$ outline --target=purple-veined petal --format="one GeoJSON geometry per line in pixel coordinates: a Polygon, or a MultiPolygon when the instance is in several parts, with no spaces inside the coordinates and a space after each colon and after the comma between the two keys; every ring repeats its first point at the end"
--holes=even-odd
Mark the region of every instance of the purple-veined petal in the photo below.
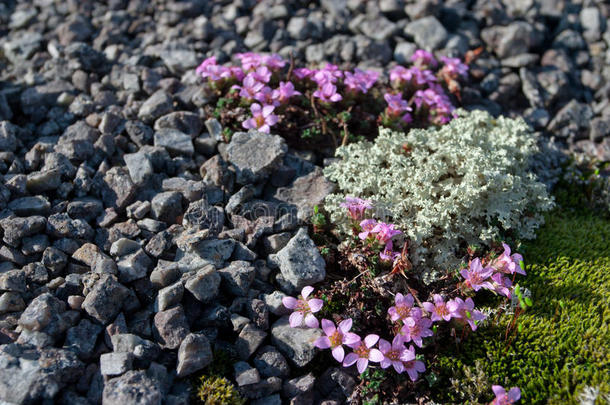
{"type": "Polygon", "coordinates": [[[331,347],[331,343],[329,338],[326,336],[322,336],[320,337],[314,341],[314,346],[320,349],[327,349],[331,347]]]}
{"type": "Polygon", "coordinates": [[[290,315],[289,320],[290,326],[294,328],[297,327],[301,326],[303,319],[303,313],[299,311],[295,312],[294,312],[290,315]]]}
{"type": "Polygon", "coordinates": [[[344,349],[342,346],[338,346],[334,348],[333,348],[331,352],[333,357],[339,362],[341,363],[344,359],[345,353],[344,349]]]}
{"type": "Polygon", "coordinates": [[[390,343],[384,339],[379,339],[379,345],[378,343],[379,348],[383,353],[387,353],[392,347],[390,343]]]}
{"type": "Polygon", "coordinates": [[[344,367],[348,367],[354,364],[359,358],[359,356],[354,353],[348,353],[345,357],[343,361],[343,365],[344,367]]]}
{"type": "Polygon", "coordinates": [[[289,309],[295,309],[297,305],[297,301],[295,298],[287,296],[282,299],[282,302],[285,307],[289,309]]]}
{"type": "Polygon", "coordinates": [[[405,370],[404,365],[401,361],[391,361],[392,365],[397,373],[401,374],[405,370]]]}
{"type": "Polygon", "coordinates": [[[314,315],[310,313],[311,314],[307,314],[305,318],[305,324],[310,328],[317,328],[319,327],[319,323],[317,319],[314,315]]]}
{"type": "Polygon", "coordinates": [[[344,334],[348,333],[350,331],[353,322],[351,318],[349,318],[340,322],[338,326],[339,330],[344,334]]]}
{"type": "Polygon", "coordinates": [[[250,108],[253,115],[257,115],[261,112],[262,108],[260,104],[256,103],[253,103],[250,108]]]}
{"type": "Polygon", "coordinates": [[[361,374],[365,371],[368,366],[369,360],[365,358],[358,358],[357,362],[357,368],[359,373],[361,374]]]}
{"type": "Polygon", "coordinates": [[[359,343],[361,340],[360,336],[354,333],[348,332],[343,335],[343,343],[347,345],[353,345],[359,343]]]}
{"type": "Polygon", "coordinates": [[[314,291],[314,288],[311,286],[304,286],[301,292],[301,296],[305,299],[314,291]]]}
{"type": "Polygon", "coordinates": [[[375,334],[369,334],[364,338],[364,342],[367,348],[371,348],[372,347],[376,344],[379,339],[379,336],[375,334]]]}
{"type": "Polygon", "coordinates": [[[329,336],[333,334],[336,330],[336,328],[333,322],[327,319],[322,319],[321,322],[322,329],[327,336],[329,336]]]}
{"type": "Polygon", "coordinates": [[[308,302],[311,312],[314,313],[320,311],[323,306],[324,302],[323,300],[313,298],[315,299],[310,299],[308,302]]]}
{"type": "Polygon", "coordinates": [[[382,361],[380,363],[380,367],[383,369],[385,369],[391,366],[392,365],[392,361],[387,358],[384,357],[382,361]]]}
{"type": "Polygon", "coordinates": [[[380,362],[384,359],[384,355],[383,354],[380,350],[374,348],[370,350],[369,355],[369,360],[375,362],[380,362]]]}
{"type": "Polygon", "coordinates": [[[262,109],[262,113],[263,117],[267,117],[273,112],[275,107],[271,105],[265,105],[262,109]]]}

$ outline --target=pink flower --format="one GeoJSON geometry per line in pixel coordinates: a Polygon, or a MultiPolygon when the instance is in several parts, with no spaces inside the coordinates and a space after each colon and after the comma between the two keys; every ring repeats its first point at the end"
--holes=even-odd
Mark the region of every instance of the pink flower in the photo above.
{"type": "Polygon", "coordinates": [[[521,393],[519,387],[514,387],[509,390],[507,394],[506,389],[499,385],[492,385],[492,389],[496,397],[491,404],[494,405],[508,405],[516,403],[520,399],[521,393]]]}
{"type": "Polygon", "coordinates": [[[458,297],[453,300],[451,300],[446,304],[453,318],[459,318],[468,323],[473,331],[477,330],[476,321],[482,320],[487,317],[479,311],[474,309],[474,303],[472,298],[467,298],[465,301],[458,297]]]}
{"type": "Polygon", "coordinates": [[[422,304],[424,308],[430,315],[432,321],[442,321],[440,320],[449,321],[452,315],[447,306],[442,296],[438,294],[433,295],[434,304],[429,302],[425,302],[422,304]]]}
{"type": "Polygon", "coordinates": [[[289,320],[290,326],[294,328],[302,325],[304,319],[307,326],[311,328],[317,328],[319,325],[317,318],[313,314],[321,310],[324,302],[320,299],[313,298],[309,300],[306,299],[314,290],[312,286],[307,286],[302,289],[301,294],[297,299],[290,297],[285,297],[281,300],[284,306],[289,309],[293,309],[295,311],[290,315],[289,320]]]}
{"type": "Polygon", "coordinates": [[[389,241],[395,236],[402,233],[400,230],[394,230],[394,224],[388,224],[380,222],[373,228],[372,233],[376,233],[376,238],[381,244],[385,244],[389,241]]]}
{"type": "Polygon", "coordinates": [[[270,132],[270,127],[276,124],[279,119],[277,115],[272,114],[275,107],[271,105],[266,105],[262,107],[259,103],[255,103],[251,105],[251,110],[253,117],[243,122],[242,126],[247,129],[257,129],[261,132],[268,133],[270,132]]]}
{"type": "Polygon", "coordinates": [[[217,64],[215,56],[213,56],[205,59],[196,69],[196,73],[200,75],[201,75],[206,71],[209,66],[214,66],[217,64]]]}
{"type": "Polygon", "coordinates": [[[198,74],[203,78],[207,78],[213,81],[216,81],[230,78],[239,72],[234,72],[231,68],[223,66],[217,65],[215,57],[210,57],[206,59],[197,67],[196,72],[198,74]]]}
{"type": "Polygon", "coordinates": [[[390,307],[388,310],[391,320],[395,322],[399,320],[404,320],[411,316],[411,313],[413,309],[414,299],[412,295],[408,294],[405,296],[398,292],[395,297],[395,306],[390,307]]]}
{"type": "Polygon", "coordinates": [[[399,82],[404,81],[410,81],[412,77],[412,73],[407,69],[400,65],[396,66],[390,70],[389,74],[391,82],[392,81],[397,81],[399,82]]]}
{"type": "Polygon", "coordinates": [[[342,96],[337,93],[337,87],[330,82],[327,82],[324,84],[313,93],[313,96],[319,98],[323,101],[328,102],[337,102],[342,100],[342,96]]]}
{"type": "Polygon", "coordinates": [[[512,286],[512,282],[509,277],[505,277],[502,273],[496,273],[491,276],[493,283],[494,290],[497,294],[505,296],[509,298],[511,297],[511,293],[510,289],[512,286]]]}
{"type": "Polygon", "coordinates": [[[423,362],[416,360],[415,351],[414,347],[411,345],[402,355],[401,359],[404,363],[405,370],[406,370],[409,376],[412,381],[416,381],[418,377],[418,373],[423,373],[425,370],[425,366],[423,362]]]}
{"type": "Polygon", "coordinates": [[[410,356],[411,352],[406,349],[404,345],[404,342],[401,336],[395,336],[391,344],[387,341],[383,339],[379,339],[379,348],[384,357],[380,364],[383,369],[393,366],[397,373],[402,373],[405,369],[403,359],[408,357],[409,361],[415,358],[414,353],[412,359],[410,356]]]}
{"type": "Polygon", "coordinates": [[[258,67],[255,71],[251,73],[256,80],[263,83],[267,83],[270,81],[271,75],[271,71],[265,66],[260,66],[262,67],[258,67]]]}
{"type": "Polygon", "coordinates": [[[398,94],[394,95],[389,93],[384,94],[384,100],[388,103],[387,111],[388,115],[398,115],[402,112],[406,111],[407,112],[412,110],[408,105],[406,101],[402,98],[402,94],[398,94]]]}
{"type": "Polygon", "coordinates": [[[492,261],[491,266],[498,271],[508,274],[512,274],[517,273],[522,275],[526,275],[526,273],[521,266],[523,259],[522,255],[516,253],[511,255],[511,249],[507,244],[503,243],[504,251],[499,257],[492,261]]]}
{"type": "Polygon", "coordinates": [[[385,356],[377,349],[373,348],[379,339],[379,335],[369,334],[361,341],[349,345],[353,350],[353,352],[346,355],[343,364],[344,367],[348,367],[356,363],[357,367],[359,373],[363,373],[366,369],[368,367],[369,361],[376,362],[381,362],[385,356]]]}
{"type": "Polygon", "coordinates": [[[493,269],[489,268],[483,268],[483,267],[479,258],[475,258],[470,264],[469,269],[463,269],[459,272],[465,280],[465,284],[469,287],[477,291],[482,288],[493,290],[494,288],[492,284],[488,281],[486,281],[493,273],[493,269]]]}
{"type": "Polygon", "coordinates": [[[345,196],[345,202],[340,204],[340,207],[347,208],[348,212],[348,216],[354,220],[360,220],[364,215],[364,211],[368,209],[373,209],[372,201],[362,199],[355,197],[345,196]]]}
{"type": "Polygon", "coordinates": [[[273,55],[267,55],[262,57],[262,64],[273,70],[278,69],[280,69],[284,67],[286,63],[280,56],[276,54],[271,54],[273,55]]]}
{"type": "Polygon", "coordinates": [[[239,95],[243,98],[249,100],[255,99],[256,95],[265,87],[265,84],[260,82],[256,80],[252,73],[249,73],[244,79],[241,86],[235,84],[232,88],[240,89],[239,95]]]}
{"type": "Polygon", "coordinates": [[[354,69],[354,73],[346,71],[345,76],[344,83],[348,89],[355,91],[359,91],[366,94],[370,88],[374,85],[378,78],[379,73],[372,71],[363,71],[359,69],[354,69]]]}
{"type": "Polygon", "coordinates": [[[346,319],[339,323],[338,328],[336,328],[333,322],[326,319],[321,320],[322,328],[326,336],[322,336],[315,341],[314,344],[317,348],[324,349],[331,348],[333,357],[339,362],[343,362],[345,353],[342,345],[347,345],[359,343],[360,338],[357,334],[348,332],[352,326],[352,319],[346,319]]]}
{"type": "MultiPolygon", "coordinates": [[[[421,317],[421,315],[416,316],[411,316],[403,320],[404,324],[401,330],[401,334],[405,342],[413,341],[417,346],[422,347],[423,343],[423,338],[432,336],[433,334],[432,330],[429,329],[432,324],[431,320],[427,318],[421,317]]],[[[421,314],[421,311],[418,312],[421,314]]]]}
{"type": "Polygon", "coordinates": [[[274,106],[278,106],[280,102],[278,102],[272,98],[273,90],[267,86],[265,86],[253,97],[262,104],[269,104],[274,106]]]}
{"type": "Polygon", "coordinates": [[[233,77],[235,77],[238,81],[242,81],[245,76],[244,72],[243,71],[240,67],[232,66],[228,68],[229,69],[233,77]]]}
{"type": "Polygon", "coordinates": [[[411,57],[411,61],[418,65],[425,65],[433,67],[437,66],[437,62],[432,53],[422,49],[417,49],[411,57]]]}
{"type": "Polygon", "coordinates": [[[254,70],[258,68],[262,63],[262,59],[261,55],[251,52],[244,53],[239,53],[235,55],[237,59],[239,59],[242,65],[242,68],[246,71],[254,70]]]}
{"type": "Polygon", "coordinates": [[[442,67],[442,71],[452,78],[457,78],[458,76],[462,76],[466,77],[468,72],[468,66],[462,63],[459,58],[449,58],[442,56],[441,61],[446,65],[442,67]]]}
{"type": "Polygon", "coordinates": [[[278,89],[273,90],[272,97],[275,100],[280,103],[285,103],[290,98],[294,96],[301,95],[300,91],[296,91],[292,82],[280,82],[278,89]]]}
{"type": "Polygon", "coordinates": [[[377,224],[377,221],[373,219],[366,219],[360,222],[360,226],[362,230],[358,235],[361,240],[366,240],[371,234],[373,230],[377,224]]]}
{"type": "Polygon", "coordinates": [[[335,83],[338,79],[343,77],[343,71],[339,70],[337,65],[327,63],[327,65],[322,69],[315,71],[312,80],[314,81],[321,87],[328,83],[335,83]]]}
{"type": "Polygon", "coordinates": [[[301,79],[308,78],[315,74],[315,72],[317,71],[306,68],[298,68],[293,70],[293,74],[298,78],[301,79]]]}
{"type": "Polygon", "coordinates": [[[393,244],[391,240],[386,243],[384,250],[379,254],[382,261],[392,261],[392,262],[401,254],[398,252],[394,252],[393,249],[393,244]]]}
{"type": "Polygon", "coordinates": [[[411,77],[411,81],[414,81],[416,85],[428,85],[433,83],[437,81],[436,77],[432,71],[425,69],[421,69],[413,65],[409,70],[411,77]]]}

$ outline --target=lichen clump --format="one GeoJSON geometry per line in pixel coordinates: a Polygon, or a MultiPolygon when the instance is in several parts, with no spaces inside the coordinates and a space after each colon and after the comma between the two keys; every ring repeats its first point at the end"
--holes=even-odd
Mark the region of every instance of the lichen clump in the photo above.
{"type": "Polygon", "coordinates": [[[205,405],[241,405],[245,404],[245,400],[241,397],[239,393],[229,380],[223,377],[204,375],[199,380],[197,386],[197,399],[205,405]]]}
{"type": "Polygon", "coordinates": [[[530,159],[537,151],[537,140],[523,119],[495,118],[483,111],[468,112],[458,111],[458,118],[443,126],[426,129],[413,129],[408,134],[382,129],[374,142],[362,142],[348,145],[337,150],[336,155],[340,160],[326,168],[324,173],[330,179],[337,182],[341,192],[328,196],[325,206],[335,223],[340,223],[345,211],[340,206],[347,195],[374,200],[376,207],[385,207],[376,213],[380,216],[389,215],[411,241],[411,260],[422,269],[426,268],[425,280],[440,275],[431,269],[444,270],[458,266],[461,260],[455,253],[471,244],[487,244],[503,236],[525,239],[533,238],[536,230],[543,222],[542,212],[550,209],[554,204],[546,188],[529,169],[530,159]]]}

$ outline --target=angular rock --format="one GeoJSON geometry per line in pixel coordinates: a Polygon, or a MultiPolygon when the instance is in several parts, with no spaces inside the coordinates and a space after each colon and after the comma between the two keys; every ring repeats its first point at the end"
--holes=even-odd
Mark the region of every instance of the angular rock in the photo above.
{"type": "Polygon", "coordinates": [[[174,349],[178,348],[183,340],[189,334],[189,327],[182,306],[177,306],[170,309],[155,314],[153,332],[156,340],[160,343],[162,347],[169,349],[174,349]]]}
{"type": "Polygon", "coordinates": [[[412,36],[417,44],[422,48],[431,51],[442,47],[447,40],[448,34],[443,25],[433,16],[429,16],[427,17],[421,18],[411,22],[406,26],[404,30],[406,34],[412,36]]]}
{"type": "Polygon", "coordinates": [[[222,278],[224,287],[233,294],[239,296],[246,296],[253,281],[255,276],[255,269],[249,262],[241,261],[233,261],[229,266],[218,271],[222,278]]]}
{"type": "Polygon", "coordinates": [[[171,155],[181,155],[190,156],[194,154],[194,147],[191,136],[175,129],[162,128],[154,133],[154,146],[164,147],[171,155]]]}
{"type": "Polygon", "coordinates": [[[68,329],[64,344],[64,348],[74,351],[81,359],[86,360],[92,358],[94,355],[94,350],[97,338],[102,330],[101,326],[93,323],[86,319],[82,319],[77,326],[68,329]]]}
{"type": "Polygon", "coordinates": [[[258,352],[253,362],[256,367],[263,378],[272,377],[272,376],[284,378],[290,375],[290,369],[288,363],[282,354],[273,346],[263,346],[258,352]]]}
{"type": "Polygon", "coordinates": [[[195,334],[191,333],[186,336],[180,345],[178,352],[178,363],[176,371],[179,378],[184,377],[202,369],[212,363],[213,359],[213,355],[210,344],[207,338],[204,334],[195,334]]]}
{"type": "Polygon", "coordinates": [[[252,324],[247,324],[241,331],[235,343],[235,348],[239,357],[243,360],[248,360],[251,355],[255,353],[267,336],[267,333],[252,324]]]}
{"type": "Polygon", "coordinates": [[[321,336],[321,331],[317,329],[311,329],[291,328],[288,320],[288,316],[284,316],[274,323],[271,330],[271,338],[273,343],[283,355],[298,367],[304,367],[312,361],[316,353],[316,347],[311,343],[321,336]]]}
{"type": "Polygon", "coordinates": [[[13,343],[0,346],[0,384],[0,401],[13,404],[21,404],[40,403],[53,400],[61,389],[78,381],[84,371],[84,365],[73,352],[66,350],[51,348],[38,349],[31,346],[13,343]]]}
{"type": "Polygon", "coordinates": [[[179,281],[169,286],[159,290],[157,298],[158,310],[163,311],[179,303],[182,299],[184,291],[183,283],[179,281]]]}
{"type": "Polygon", "coordinates": [[[119,377],[108,380],[104,385],[102,404],[132,404],[161,405],[163,401],[163,395],[158,385],[157,381],[151,378],[143,371],[129,371],[119,377]]]}
{"type": "Polygon", "coordinates": [[[142,152],[138,152],[130,154],[126,154],[123,156],[130,176],[132,180],[136,185],[140,185],[144,184],[151,179],[154,173],[154,169],[150,159],[148,155],[142,152]]]}
{"type": "Polygon", "coordinates": [[[285,284],[283,287],[289,294],[299,291],[305,286],[314,284],[323,280],[326,275],[325,266],[325,262],[315,244],[308,235],[306,228],[301,228],[285,247],[276,254],[269,257],[269,261],[279,266],[282,277],[285,284]]]}
{"type": "Polygon", "coordinates": [[[107,376],[117,376],[123,374],[132,368],[132,364],[134,359],[134,354],[127,352],[121,352],[119,353],[113,352],[111,353],[105,353],[100,356],[100,371],[102,375],[107,376]]]}
{"type": "Polygon", "coordinates": [[[51,205],[45,196],[33,196],[31,197],[23,197],[15,199],[9,202],[8,209],[14,212],[18,216],[26,217],[34,215],[47,215],[50,211],[51,205]]]}
{"type": "Polygon", "coordinates": [[[231,141],[227,149],[227,159],[236,169],[236,181],[241,184],[247,184],[259,182],[266,179],[273,169],[277,168],[281,163],[283,157],[287,149],[284,139],[276,135],[271,135],[259,132],[237,132],[232,136],[231,141]]]}
{"type": "Polygon", "coordinates": [[[137,117],[146,123],[151,123],[158,118],[171,112],[172,108],[172,98],[163,90],[158,90],[145,101],[140,108],[137,117]]]}
{"type": "Polygon", "coordinates": [[[123,257],[117,262],[117,266],[119,277],[119,281],[122,283],[127,283],[147,276],[149,271],[152,269],[153,263],[146,253],[141,249],[140,249],[135,252],[123,257]]]}
{"type": "Polygon", "coordinates": [[[173,191],[168,192],[163,192],[156,195],[151,202],[151,210],[154,218],[169,224],[175,223],[178,216],[182,215],[182,196],[179,192],[173,191]]]}
{"type": "Polygon", "coordinates": [[[204,303],[210,302],[216,298],[221,280],[220,274],[215,270],[214,266],[210,265],[199,270],[185,281],[185,288],[190,292],[191,292],[196,299],[204,303]]]}
{"type": "Polygon", "coordinates": [[[91,290],[86,296],[82,304],[82,308],[87,312],[87,314],[105,325],[111,322],[117,316],[120,311],[124,301],[128,296],[130,291],[124,286],[117,281],[115,277],[107,274],[102,274],[91,290]]]}
{"type": "Polygon", "coordinates": [[[103,201],[106,207],[111,207],[121,211],[134,200],[136,193],[136,187],[131,178],[128,171],[120,167],[113,167],[104,174],[104,185],[101,192],[103,201]]]}

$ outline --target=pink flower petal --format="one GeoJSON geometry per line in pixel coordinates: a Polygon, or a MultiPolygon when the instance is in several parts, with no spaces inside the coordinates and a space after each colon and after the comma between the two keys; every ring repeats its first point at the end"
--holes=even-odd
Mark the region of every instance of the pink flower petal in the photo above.
{"type": "Polygon", "coordinates": [[[357,363],[357,368],[359,373],[361,374],[365,371],[368,366],[369,360],[365,358],[358,358],[357,363]]]}
{"type": "Polygon", "coordinates": [[[261,105],[257,103],[253,103],[250,108],[253,115],[259,115],[261,111],[261,105]]]}
{"type": "Polygon", "coordinates": [[[344,349],[342,346],[338,346],[331,350],[332,355],[337,361],[341,363],[344,359],[345,353],[344,349]]]}
{"type": "Polygon", "coordinates": [[[328,337],[326,336],[322,336],[320,337],[314,341],[314,346],[320,349],[327,349],[331,347],[331,343],[328,337]]]}
{"type": "Polygon", "coordinates": [[[348,353],[345,357],[343,361],[343,365],[344,367],[348,367],[354,364],[359,358],[359,356],[354,353],[348,353]]]}
{"type": "Polygon", "coordinates": [[[285,307],[289,309],[295,309],[298,301],[293,297],[291,297],[287,296],[287,297],[282,298],[282,302],[285,307]]]}
{"type": "MultiPolygon", "coordinates": [[[[498,385],[492,385],[492,390],[496,396],[502,395],[507,393],[506,392],[505,390],[502,386],[498,385]]],[[[508,246],[505,246],[505,250],[507,247],[508,246]]]]}
{"type": "Polygon", "coordinates": [[[380,362],[384,359],[384,355],[383,354],[380,350],[374,348],[370,350],[369,355],[369,360],[373,362],[380,362]]]}
{"type": "Polygon", "coordinates": [[[314,298],[309,300],[308,303],[312,313],[314,313],[320,311],[324,304],[324,302],[323,300],[314,298]]]}
{"type": "Polygon", "coordinates": [[[270,126],[266,124],[257,129],[259,130],[259,132],[265,133],[269,134],[270,132],[270,126]]]}
{"type": "Polygon", "coordinates": [[[305,318],[305,324],[310,328],[317,328],[319,327],[319,323],[317,319],[314,315],[310,313],[311,314],[307,314],[305,318]]]}
{"type": "Polygon", "coordinates": [[[348,333],[352,326],[353,321],[352,321],[351,317],[340,322],[338,326],[340,331],[345,334],[348,333]]]}
{"type": "Polygon", "coordinates": [[[263,117],[267,117],[273,112],[275,107],[271,105],[265,105],[262,109],[262,113],[263,117]]]}
{"type": "Polygon", "coordinates": [[[375,334],[369,334],[364,338],[364,342],[367,348],[371,348],[372,347],[376,344],[379,339],[379,336],[375,334]]]}
{"type": "Polygon", "coordinates": [[[405,368],[403,363],[399,361],[392,361],[392,364],[396,372],[400,374],[403,372],[404,372],[405,368]]]}
{"type": "Polygon", "coordinates": [[[520,398],[521,393],[519,388],[517,387],[512,387],[508,392],[508,399],[514,402],[518,401],[520,398]]]}
{"type": "Polygon", "coordinates": [[[290,315],[289,320],[290,326],[293,328],[301,326],[303,320],[303,316],[302,312],[294,312],[290,315]]]}
{"type": "Polygon", "coordinates": [[[392,361],[387,358],[384,357],[382,361],[380,363],[380,367],[383,369],[385,369],[391,366],[392,365],[392,361]]]}
{"type": "Polygon", "coordinates": [[[332,335],[336,330],[336,328],[333,322],[329,320],[325,319],[322,319],[321,322],[322,328],[325,334],[328,336],[332,335]]]}
{"type": "Polygon", "coordinates": [[[304,286],[301,292],[301,296],[305,299],[314,291],[314,288],[311,286],[304,286]]]}
{"type": "Polygon", "coordinates": [[[358,344],[361,340],[360,336],[354,333],[349,332],[344,334],[343,339],[343,343],[347,345],[353,345],[358,344]]]}
{"type": "Polygon", "coordinates": [[[390,350],[391,350],[392,347],[390,343],[384,339],[379,339],[379,343],[378,345],[381,352],[386,353],[390,350]]]}

